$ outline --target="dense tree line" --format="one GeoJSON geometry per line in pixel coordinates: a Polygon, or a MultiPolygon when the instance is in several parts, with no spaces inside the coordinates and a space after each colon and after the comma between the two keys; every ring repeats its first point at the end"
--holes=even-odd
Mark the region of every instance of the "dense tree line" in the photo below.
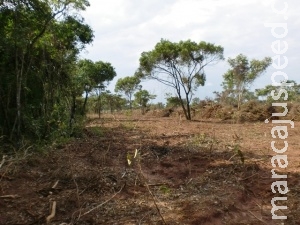
{"type": "Polygon", "coordinates": [[[19,146],[23,137],[38,140],[47,139],[59,135],[70,135],[73,131],[77,112],[84,112],[84,105],[78,103],[83,92],[88,92],[101,86],[106,80],[110,80],[116,75],[113,68],[109,63],[99,62],[94,63],[89,61],[89,68],[85,67],[86,61],[78,59],[79,53],[85,46],[93,41],[93,31],[84,21],[79,13],[90,5],[87,0],[7,0],[0,3],[0,77],[0,134],[2,138],[19,146]]]}

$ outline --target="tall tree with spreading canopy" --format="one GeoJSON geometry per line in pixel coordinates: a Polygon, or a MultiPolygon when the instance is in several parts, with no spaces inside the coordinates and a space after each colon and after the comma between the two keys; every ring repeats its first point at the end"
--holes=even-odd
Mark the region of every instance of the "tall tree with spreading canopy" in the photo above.
{"type": "Polygon", "coordinates": [[[231,68],[223,75],[224,81],[222,85],[224,89],[229,92],[232,98],[237,100],[238,111],[240,108],[242,100],[243,102],[243,97],[253,82],[261,75],[262,75],[271,64],[272,60],[269,56],[261,60],[252,59],[251,62],[244,54],[240,54],[234,58],[228,58],[228,62],[231,68]]]}
{"type": "MultiPolygon", "coordinates": [[[[92,60],[86,59],[80,59],[76,64],[76,68],[74,74],[75,79],[76,77],[77,85],[79,86],[79,94],[83,94],[81,93],[84,92],[84,101],[81,112],[82,116],[85,112],[88,99],[90,93],[93,89],[95,85],[95,81],[93,81],[93,77],[96,72],[95,68],[94,63],[92,60]]],[[[75,100],[78,95],[76,92],[73,96],[73,101],[75,101],[75,100]]]]}
{"type": "Polygon", "coordinates": [[[98,98],[98,104],[100,107],[100,98],[101,90],[103,90],[107,84],[108,83],[117,75],[114,68],[110,63],[101,61],[93,62],[92,60],[84,59],[82,60],[81,60],[77,63],[77,67],[76,76],[79,77],[82,83],[85,96],[84,103],[82,109],[82,114],[84,114],[86,110],[86,106],[88,98],[89,93],[93,91],[97,94],[98,98]]]}
{"type": "Polygon", "coordinates": [[[135,76],[126,76],[128,77],[120,78],[119,78],[115,86],[115,92],[117,92],[124,93],[127,98],[128,98],[129,104],[130,109],[132,109],[132,97],[135,91],[136,91],[141,88],[140,82],[141,82],[139,78],[135,76]]]}
{"type": "Polygon", "coordinates": [[[102,104],[101,103],[101,94],[102,92],[113,78],[117,75],[114,68],[111,64],[107,62],[106,62],[99,61],[95,62],[95,70],[96,72],[92,78],[96,85],[93,89],[97,96],[98,113],[99,119],[100,117],[102,104]]]}
{"type": "Polygon", "coordinates": [[[190,104],[192,100],[193,94],[199,86],[204,86],[206,79],[206,75],[204,69],[207,65],[214,64],[223,59],[223,47],[202,41],[203,42],[197,43],[189,40],[185,41],[181,41],[177,43],[162,39],[155,47],[152,51],[144,52],[141,55],[139,68],[136,73],[136,76],[143,78],[156,80],[175,89],[177,95],[180,100],[186,119],[191,121],[191,113],[190,104]]]}

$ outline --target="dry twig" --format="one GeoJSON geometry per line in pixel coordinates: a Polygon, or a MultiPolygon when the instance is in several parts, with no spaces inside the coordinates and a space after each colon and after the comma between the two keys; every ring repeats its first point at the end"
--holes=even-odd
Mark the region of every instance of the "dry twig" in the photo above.
{"type": "Polygon", "coordinates": [[[242,179],[239,179],[239,181],[243,181],[253,177],[259,173],[255,173],[250,176],[242,179]]]}
{"type": "Polygon", "coordinates": [[[113,196],[102,203],[93,208],[86,212],[81,215],[82,216],[86,215],[99,208],[104,205],[110,201],[118,194],[122,191],[125,186],[125,183],[120,189],[120,190],[113,195],[113,196]]]}
{"type": "Polygon", "coordinates": [[[0,196],[0,198],[18,198],[21,196],[17,195],[3,195],[5,196],[0,196]]]}
{"type": "Polygon", "coordinates": [[[232,161],[230,160],[235,157],[237,154],[236,152],[235,154],[228,159],[228,161],[232,161]]]}
{"type": "Polygon", "coordinates": [[[56,209],[56,201],[53,201],[52,206],[51,213],[46,219],[46,224],[50,224],[51,220],[55,217],[56,209]]]}
{"type": "Polygon", "coordinates": [[[167,225],[166,221],[165,220],[160,211],[160,209],[157,204],[156,202],[156,198],[150,189],[148,183],[146,182],[146,178],[144,176],[142,172],[142,169],[139,161],[138,166],[139,164],[140,173],[144,180],[144,183],[148,191],[151,196],[155,206],[164,224],[167,225]]]}
{"type": "Polygon", "coordinates": [[[1,168],[4,164],[7,156],[5,155],[3,155],[2,160],[0,164],[0,170],[1,168]]]}
{"type": "Polygon", "coordinates": [[[249,213],[258,220],[264,224],[268,224],[266,222],[256,216],[255,214],[248,210],[249,213]]]}
{"type": "Polygon", "coordinates": [[[57,186],[59,182],[59,181],[58,179],[52,187],[52,189],[55,189],[57,186]]]}

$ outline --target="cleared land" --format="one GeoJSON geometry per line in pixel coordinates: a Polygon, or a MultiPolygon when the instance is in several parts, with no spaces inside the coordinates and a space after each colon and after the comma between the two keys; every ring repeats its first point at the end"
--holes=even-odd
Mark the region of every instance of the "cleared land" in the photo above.
{"type": "MultiPolygon", "coordinates": [[[[17,158],[7,158],[0,169],[0,224],[45,224],[47,217],[51,224],[183,224],[249,224],[281,224],[282,221],[271,220],[271,198],[280,195],[272,193],[271,185],[275,180],[271,178],[271,158],[274,154],[270,146],[272,123],[247,123],[239,124],[215,120],[203,120],[185,121],[176,116],[165,118],[148,115],[144,116],[126,115],[106,115],[100,119],[91,119],[82,136],[64,145],[57,145],[45,154],[24,155],[20,153],[17,158]],[[57,205],[53,210],[53,201],[57,205]],[[48,217],[53,211],[53,218],[48,217]]],[[[289,209],[276,212],[289,217],[284,224],[289,225],[300,224],[300,156],[299,147],[300,123],[295,121],[295,129],[289,129],[287,154],[289,162],[288,168],[281,170],[281,174],[287,174],[289,191],[285,196],[289,199],[278,204],[286,205],[289,209]]]]}

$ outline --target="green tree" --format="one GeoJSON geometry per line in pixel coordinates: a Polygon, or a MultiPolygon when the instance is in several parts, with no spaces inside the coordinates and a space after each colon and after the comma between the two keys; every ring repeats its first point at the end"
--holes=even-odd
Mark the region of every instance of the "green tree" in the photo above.
{"type": "Polygon", "coordinates": [[[199,97],[197,97],[192,100],[192,105],[193,107],[197,107],[200,103],[201,101],[199,97]]]}
{"type": "MultiPolygon", "coordinates": [[[[112,93],[108,90],[105,90],[105,91],[101,93],[101,110],[109,110],[112,115],[114,111],[119,111],[125,108],[127,103],[127,100],[120,95],[118,94],[112,93]]],[[[98,113],[99,108],[98,103],[98,96],[91,94],[90,99],[91,97],[92,101],[89,101],[88,108],[89,110],[93,110],[93,112],[98,113]]]]}
{"type": "Polygon", "coordinates": [[[122,96],[117,94],[112,93],[108,90],[105,90],[107,91],[103,92],[101,97],[102,99],[102,103],[104,108],[108,110],[112,113],[116,110],[120,110],[126,106],[126,99],[122,98],[122,96]]]}
{"type": "MultiPolygon", "coordinates": [[[[220,92],[214,91],[215,97],[214,99],[217,103],[227,105],[231,105],[235,107],[237,107],[237,100],[232,90],[224,90],[220,92]]],[[[249,90],[244,90],[243,95],[243,102],[248,101],[254,100],[258,100],[256,93],[249,90]]]]}
{"type": "Polygon", "coordinates": [[[293,84],[291,85],[285,85],[285,87],[279,86],[276,87],[272,85],[266,85],[264,88],[260,89],[256,89],[255,92],[258,97],[264,97],[266,101],[272,102],[277,101],[273,99],[271,94],[273,91],[275,96],[279,95],[281,97],[277,100],[280,101],[284,101],[282,100],[289,101],[295,101],[295,102],[300,100],[300,84],[297,84],[296,81],[292,80],[287,80],[287,81],[283,83],[289,84],[293,84]],[[282,94],[280,94],[278,93],[282,92],[282,94]]]}
{"type": "MultiPolygon", "coordinates": [[[[82,108],[81,114],[83,115],[85,112],[89,94],[93,89],[95,85],[96,85],[94,80],[93,79],[94,74],[97,73],[94,64],[92,60],[85,59],[79,60],[76,66],[75,78],[77,78],[77,83],[80,87],[79,95],[80,93],[81,95],[84,91],[84,102],[82,108]]],[[[76,98],[77,95],[78,97],[78,92],[74,97],[72,98],[76,98]]]]}
{"type": "Polygon", "coordinates": [[[103,90],[105,90],[106,87],[109,83],[116,75],[115,69],[113,68],[111,64],[106,62],[99,61],[94,64],[94,68],[95,73],[91,77],[95,84],[95,85],[93,88],[93,90],[96,94],[97,97],[98,115],[100,119],[101,110],[102,106],[101,99],[101,94],[103,90]]]}
{"type": "Polygon", "coordinates": [[[224,90],[220,92],[216,91],[213,92],[213,93],[215,96],[214,100],[218,103],[221,104],[234,105],[236,101],[231,95],[232,91],[230,90],[224,90]]]}
{"type": "Polygon", "coordinates": [[[126,107],[126,103],[127,103],[126,99],[121,96],[122,95],[116,94],[112,94],[111,98],[109,102],[110,110],[112,114],[114,110],[115,110],[119,111],[125,108],[126,107]]]}
{"type": "Polygon", "coordinates": [[[181,102],[181,104],[187,120],[191,120],[191,113],[190,104],[193,96],[193,92],[195,92],[199,86],[203,86],[205,84],[206,76],[204,72],[204,69],[207,65],[215,63],[223,59],[223,48],[210,43],[204,42],[197,43],[189,40],[176,43],[162,39],[155,47],[152,51],[144,52],[141,54],[140,61],[140,65],[136,75],[143,78],[154,79],[162,83],[175,89],[177,95],[181,102]],[[183,102],[185,98],[186,102],[183,102]]]}
{"type": "Polygon", "coordinates": [[[100,113],[100,106],[101,108],[100,99],[101,91],[106,87],[107,83],[111,81],[116,75],[115,69],[114,68],[110,63],[106,62],[98,61],[94,63],[92,60],[85,59],[78,61],[77,66],[76,77],[77,77],[82,87],[82,92],[84,92],[85,96],[83,105],[82,110],[82,115],[84,115],[86,111],[86,107],[89,94],[93,91],[96,93],[98,101],[97,104],[99,108],[98,113],[100,113]]]}
{"type": "Polygon", "coordinates": [[[153,110],[157,110],[164,109],[165,108],[165,104],[161,102],[156,102],[158,103],[151,103],[149,107],[151,107],[149,108],[153,110]]]}
{"type": "Polygon", "coordinates": [[[137,105],[141,107],[141,110],[142,114],[145,114],[145,110],[149,101],[156,98],[156,95],[152,95],[146,90],[140,90],[134,94],[135,99],[134,101],[137,105]]]}
{"type": "Polygon", "coordinates": [[[115,92],[124,93],[127,98],[128,98],[129,104],[130,109],[132,109],[132,99],[134,92],[141,88],[140,82],[141,82],[139,78],[135,76],[129,76],[122,78],[118,79],[118,80],[115,86],[115,92]]]}
{"type": "Polygon", "coordinates": [[[186,104],[186,100],[184,99],[180,99],[179,97],[175,96],[173,96],[169,93],[167,93],[166,96],[166,107],[169,107],[174,108],[172,107],[177,107],[181,106],[181,103],[183,100],[184,104],[186,104]]]}
{"type": "Polygon", "coordinates": [[[254,59],[250,61],[247,57],[240,53],[236,58],[228,58],[228,62],[231,68],[223,75],[224,81],[222,85],[225,91],[226,90],[228,94],[231,94],[232,99],[237,99],[238,111],[243,100],[244,93],[246,93],[250,86],[259,76],[265,72],[267,68],[271,65],[272,61],[271,57],[266,57],[262,60],[258,60],[254,59]]]}

